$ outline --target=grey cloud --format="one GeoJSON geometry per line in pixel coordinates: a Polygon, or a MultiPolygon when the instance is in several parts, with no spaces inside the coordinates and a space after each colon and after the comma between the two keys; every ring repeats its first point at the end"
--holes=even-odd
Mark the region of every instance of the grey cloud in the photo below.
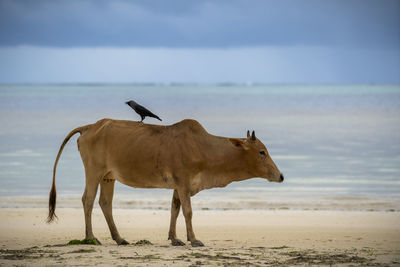
{"type": "Polygon", "coordinates": [[[26,45],[68,47],[85,47],[102,46],[125,47],[231,47],[281,45],[291,46],[298,45],[332,45],[362,47],[380,47],[396,49],[400,46],[400,2],[396,0],[366,0],[326,1],[310,0],[290,1],[286,0],[274,1],[255,0],[207,1],[177,0],[173,1],[155,0],[127,1],[123,0],[111,1],[75,1],[44,1],[0,0],[0,45],[5,46],[26,45]]]}

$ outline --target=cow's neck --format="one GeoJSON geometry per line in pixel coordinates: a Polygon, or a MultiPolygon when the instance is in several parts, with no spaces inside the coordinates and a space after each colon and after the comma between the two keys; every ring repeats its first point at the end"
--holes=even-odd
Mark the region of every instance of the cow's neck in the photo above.
{"type": "Polygon", "coordinates": [[[256,177],[246,170],[246,165],[243,161],[243,158],[240,156],[242,152],[230,144],[224,149],[221,149],[220,152],[213,155],[208,173],[212,178],[214,186],[225,186],[230,183],[236,181],[241,181],[256,177]]]}
{"type": "Polygon", "coordinates": [[[233,182],[240,181],[241,181],[252,178],[252,176],[245,172],[240,172],[236,170],[227,171],[223,172],[214,171],[210,170],[203,173],[202,178],[204,182],[201,189],[208,189],[218,187],[224,187],[233,182]]]}

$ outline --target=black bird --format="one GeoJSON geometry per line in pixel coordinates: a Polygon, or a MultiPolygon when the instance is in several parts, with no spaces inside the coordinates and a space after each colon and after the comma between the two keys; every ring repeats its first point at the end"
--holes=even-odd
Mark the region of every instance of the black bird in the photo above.
{"type": "Polygon", "coordinates": [[[124,102],[129,105],[135,112],[141,116],[141,121],[139,122],[143,122],[144,118],[148,116],[148,117],[152,117],[157,119],[161,121],[162,121],[159,117],[144,107],[136,103],[135,101],[131,100],[127,102],[124,102]]]}

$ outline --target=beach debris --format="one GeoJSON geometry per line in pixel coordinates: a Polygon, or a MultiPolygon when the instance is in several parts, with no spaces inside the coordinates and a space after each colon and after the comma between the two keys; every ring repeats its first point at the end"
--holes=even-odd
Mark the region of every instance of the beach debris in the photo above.
{"type": "Polygon", "coordinates": [[[154,245],[149,241],[144,239],[142,240],[137,241],[134,245],[137,246],[152,245],[154,245]]]}
{"type": "Polygon", "coordinates": [[[141,255],[135,256],[127,256],[119,257],[119,259],[136,260],[154,260],[161,259],[158,255],[150,254],[146,254],[148,255],[139,256],[141,255]]]}
{"type": "Polygon", "coordinates": [[[77,250],[75,250],[67,253],[92,253],[97,251],[94,249],[79,249],[77,250]]]}
{"type": "Polygon", "coordinates": [[[284,252],[280,254],[289,257],[284,263],[290,265],[306,264],[313,265],[323,265],[344,264],[350,264],[348,263],[357,264],[368,265],[372,264],[373,259],[368,258],[359,256],[348,252],[340,253],[336,253],[318,252],[310,249],[308,250],[294,251],[284,252]]]}
{"type": "MultiPolygon", "coordinates": [[[[49,255],[53,255],[57,251],[51,250],[44,250],[40,249],[37,247],[30,247],[32,248],[20,249],[0,249],[0,259],[11,260],[24,260],[41,259],[46,257],[49,255]]],[[[1,262],[0,261],[0,266],[3,266],[1,262]]],[[[54,257],[59,257],[58,255],[54,257]]]]}
{"type": "Polygon", "coordinates": [[[69,241],[67,245],[100,245],[98,241],[95,239],[87,239],[79,240],[76,239],[69,241]]]}
{"type": "Polygon", "coordinates": [[[285,249],[290,248],[288,246],[284,245],[283,246],[271,247],[268,249],[272,249],[276,250],[281,249],[285,249]]]}

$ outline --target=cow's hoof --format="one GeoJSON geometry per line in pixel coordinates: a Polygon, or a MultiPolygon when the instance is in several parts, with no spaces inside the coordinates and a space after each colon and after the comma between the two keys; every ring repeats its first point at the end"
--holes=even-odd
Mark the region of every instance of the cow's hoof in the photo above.
{"type": "Polygon", "coordinates": [[[178,239],[176,239],[171,242],[172,246],[185,246],[185,243],[178,239]]]}
{"type": "Polygon", "coordinates": [[[128,243],[127,241],[123,239],[119,242],[116,243],[119,245],[129,245],[129,241],[128,243]]]}
{"type": "Polygon", "coordinates": [[[191,243],[192,247],[201,247],[205,245],[201,242],[202,241],[197,240],[196,240],[192,242],[191,243]]]}
{"type": "Polygon", "coordinates": [[[98,245],[102,245],[102,244],[97,238],[93,238],[97,241],[98,245]]]}

